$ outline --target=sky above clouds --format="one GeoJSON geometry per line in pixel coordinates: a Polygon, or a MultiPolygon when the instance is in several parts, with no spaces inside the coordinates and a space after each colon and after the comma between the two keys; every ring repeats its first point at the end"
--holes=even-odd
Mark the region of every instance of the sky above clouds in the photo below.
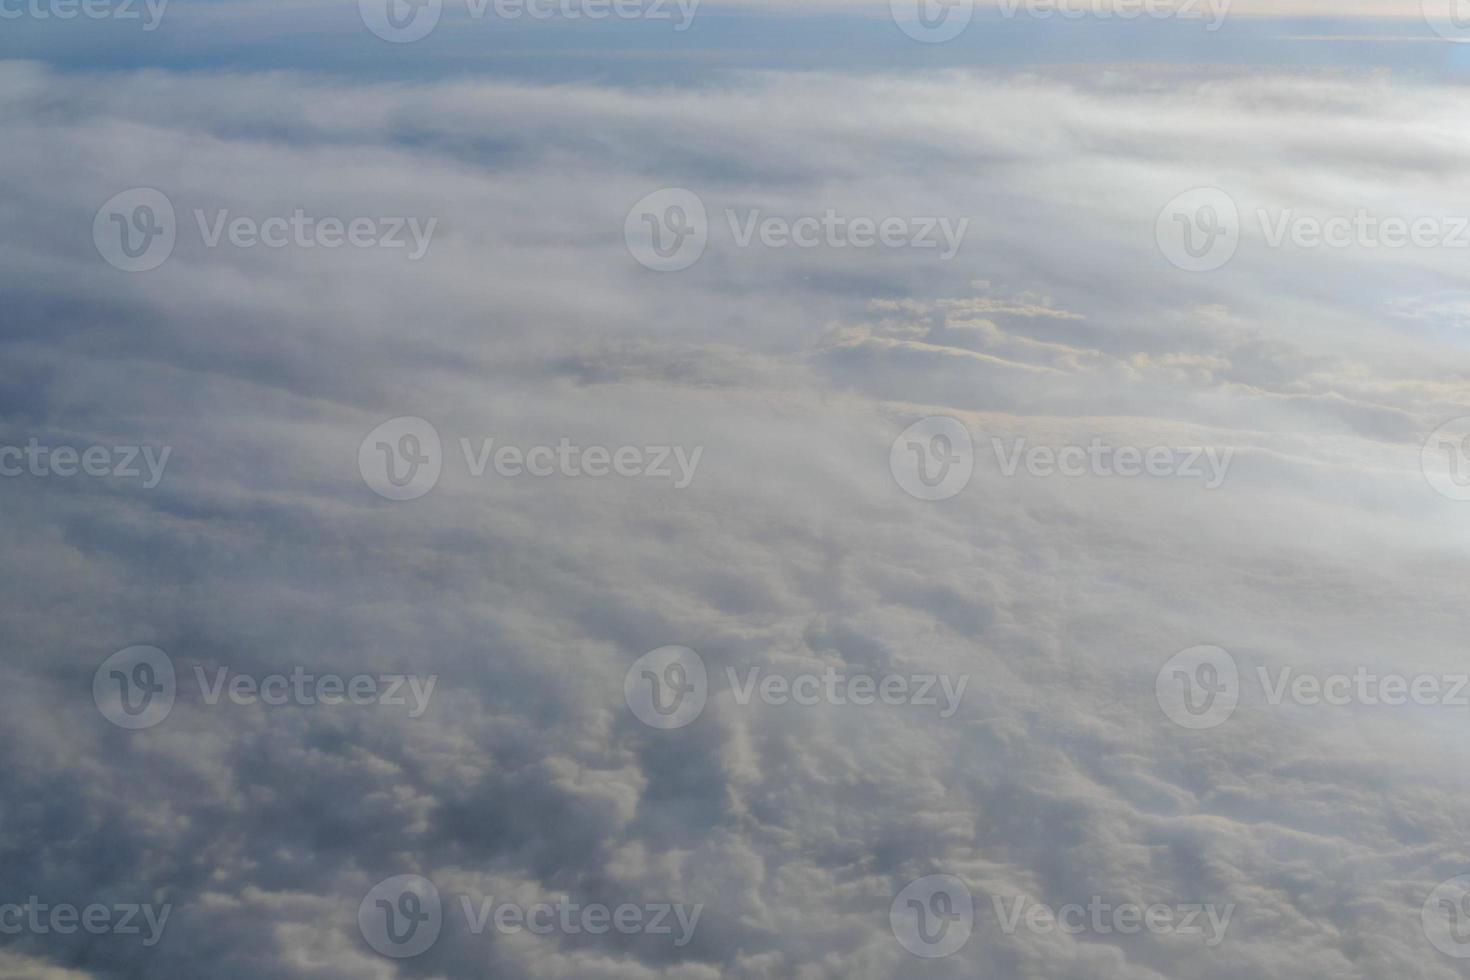
{"type": "Polygon", "coordinates": [[[1465,48],[1410,3],[1234,4],[1218,32],[1179,18],[1057,20],[983,7],[953,41],[916,41],[881,6],[701,4],[685,32],[662,20],[503,21],[452,8],[422,41],[382,41],[353,3],[173,2],[158,20],[0,20],[0,561],[0,978],[850,978],[1444,980],[1470,975],[1463,612],[1470,530],[1470,313],[1465,48]],[[670,928],[496,927],[495,907],[667,908],[670,928]],[[761,693],[760,678],[834,677],[906,684],[895,703],[761,693]],[[261,694],[296,674],[371,679],[370,697],[261,694]],[[1356,683],[1323,700],[1323,678],[1420,679],[1422,698],[1356,683]],[[96,932],[30,912],[36,904],[106,909],[96,932]],[[1160,925],[1128,929],[1100,906],[1158,910],[1160,925]],[[672,716],[660,698],[689,684],[696,701],[672,716]]]}

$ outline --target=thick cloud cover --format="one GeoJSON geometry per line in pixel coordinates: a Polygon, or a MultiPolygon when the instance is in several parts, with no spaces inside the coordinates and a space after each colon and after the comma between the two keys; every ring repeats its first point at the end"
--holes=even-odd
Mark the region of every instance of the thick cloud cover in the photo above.
{"type": "Polygon", "coordinates": [[[1470,156],[1461,91],[1370,78],[1119,70],[1105,76],[748,74],[696,89],[544,87],[478,80],[368,85],[272,73],[81,75],[0,63],[0,326],[5,331],[0,444],[171,446],[163,481],[22,476],[0,480],[5,657],[0,695],[0,901],[170,902],[174,911],[156,947],[122,936],[7,934],[0,976],[768,978],[1454,978],[1468,971],[1426,940],[1419,910],[1435,884],[1468,871],[1465,707],[1272,707],[1249,685],[1229,722],[1200,732],[1173,725],[1155,700],[1155,674],[1180,649],[1215,643],[1255,668],[1445,674],[1462,669],[1469,506],[1437,495],[1420,474],[1420,445],[1445,419],[1468,414],[1464,251],[1269,248],[1254,212],[1450,214],[1470,156]],[[357,931],[357,906],[373,883],[399,873],[430,877],[445,897],[704,904],[691,943],[647,935],[473,935],[453,913],[433,949],[411,960],[379,957],[357,931]],[[208,705],[187,682],[165,723],[129,732],[103,719],[89,693],[105,656],[150,643],[192,671],[437,674],[424,715],[393,707],[208,705]],[[266,216],[301,208],[315,215],[436,217],[430,251],[204,248],[192,210],[266,216]],[[724,669],[968,674],[964,703],[949,719],[921,706],[740,705],[724,669]],[[694,481],[471,476],[460,440],[703,448],[694,481]],[[723,212],[970,218],[961,251],[738,247],[723,212]],[[1223,486],[1182,479],[1005,475],[990,440],[1085,446],[1094,436],[1111,445],[1233,448],[1223,486]],[[1005,933],[991,902],[1234,904],[1228,936],[1005,933]],[[138,185],[165,192],[180,217],[175,254],[156,271],[127,275],[99,260],[90,229],[104,200],[138,185]],[[1182,190],[1225,188],[1246,216],[1239,252],[1223,270],[1187,274],[1159,253],[1155,217],[1182,190]],[[913,958],[889,931],[889,903],[909,880],[935,872],[961,877],[976,896],[975,935],[950,958],[913,958]],[[914,500],[889,473],[889,447],[906,425],[931,414],[961,419],[977,442],[975,476],[952,500],[914,500]],[[427,496],[397,503],[373,495],[356,466],[364,435],[399,415],[431,419],[445,443],[443,476],[427,496]],[[645,271],[622,240],[629,207],[662,186],[695,190],[711,215],[705,256],[679,274],[645,271]],[[711,669],[710,705],[689,727],[657,732],[624,704],[624,672],[647,650],[693,647],[711,669]]]}

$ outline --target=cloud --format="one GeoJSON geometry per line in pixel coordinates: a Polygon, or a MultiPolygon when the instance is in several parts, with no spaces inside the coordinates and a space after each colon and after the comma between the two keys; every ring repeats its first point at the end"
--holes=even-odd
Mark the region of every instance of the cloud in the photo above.
{"type": "Polygon", "coordinates": [[[1452,91],[1346,78],[1213,79],[1178,85],[1138,69],[1082,85],[1038,75],[737,74],[720,86],[672,90],[458,81],[363,85],[275,73],[77,75],[11,62],[0,67],[7,221],[0,242],[6,359],[0,444],[173,446],[161,485],[26,475],[0,481],[7,657],[0,701],[0,858],[11,900],[172,903],[170,929],[155,949],[115,936],[25,934],[5,939],[26,970],[176,976],[886,977],[1455,977],[1459,968],[1425,941],[1419,911],[1432,886],[1466,870],[1456,709],[1278,708],[1253,695],[1222,728],[1194,733],[1171,724],[1155,701],[1155,673],[1178,650],[1210,642],[1256,667],[1453,672],[1461,662],[1465,515],[1419,474],[1422,439],[1465,406],[1453,253],[1272,250],[1250,233],[1227,268],[1197,275],[1171,267],[1154,239],[1158,211],[1180,190],[1218,184],[1251,209],[1438,211],[1468,148],[1452,91]],[[924,250],[740,247],[727,233],[725,209],[794,218],[828,210],[869,218],[972,217],[964,247],[949,263],[924,250]],[[208,704],[192,681],[195,669],[266,673],[436,674],[435,698],[420,719],[389,706],[208,704]],[[920,706],[740,704],[727,677],[748,670],[968,675],[968,694],[952,719],[920,706]],[[703,905],[687,947],[656,935],[473,933],[457,898],[703,905]],[[438,217],[423,260],[385,249],[208,248],[193,211],[263,219],[300,209],[318,218],[438,217]],[[1184,479],[1004,476],[994,441],[1057,446],[1231,447],[1238,455],[1217,491],[1184,479]],[[634,478],[474,476],[460,447],[489,437],[513,446],[702,447],[691,486],[634,478]],[[1044,903],[1234,904],[1227,937],[1004,931],[994,906],[1021,896],[1044,903]],[[135,733],[108,724],[87,697],[97,664],[133,643],[163,648],[183,679],[167,721],[135,733]],[[414,960],[380,958],[357,931],[357,905],[376,882],[399,873],[429,877],[448,909],[439,942],[414,960]],[[622,241],[628,208],[661,185],[695,189],[711,217],[706,254],[681,274],[641,269],[622,241]],[[888,929],[889,903],[914,877],[958,875],[976,895],[975,936],[947,960],[911,958],[888,929]],[[897,434],[929,414],[958,418],[976,439],[975,476],[953,500],[926,503],[903,493],[887,464],[897,434]],[[178,245],[156,271],[127,275],[101,261],[90,235],[97,207],[134,185],[162,190],[178,214],[178,245]],[[624,704],[624,674],[641,654],[673,643],[697,650],[712,675],[708,708],[687,728],[658,732],[624,704]],[[356,465],[364,435],[399,415],[430,419],[443,441],[443,475],[427,496],[395,503],[372,494],[356,465]]]}

